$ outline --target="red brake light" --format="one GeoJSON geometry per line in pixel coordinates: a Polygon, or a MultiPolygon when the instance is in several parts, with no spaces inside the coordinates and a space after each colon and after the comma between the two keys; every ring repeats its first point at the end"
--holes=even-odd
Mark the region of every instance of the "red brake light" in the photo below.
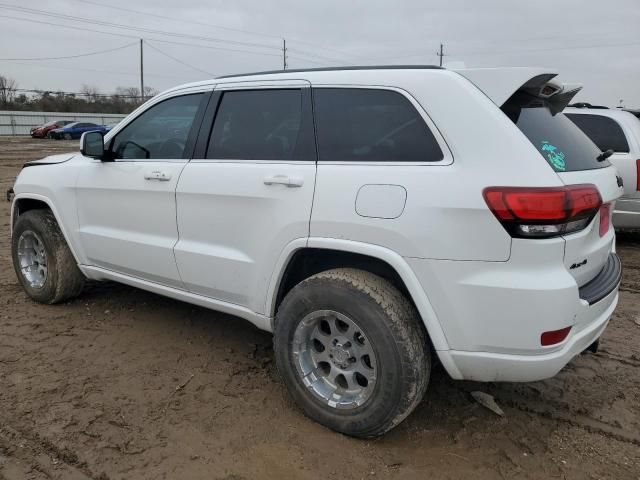
{"type": "Polygon", "coordinates": [[[512,236],[528,238],[532,237],[545,238],[563,235],[583,229],[589,224],[602,204],[602,200],[598,191],[594,185],[575,185],[564,187],[488,187],[483,192],[486,203],[494,214],[504,227],[512,236]]]}
{"type": "Polygon", "coordinates": [[[545,332],[541,334],[541,346],[547,346],[554,345],[560,343],[565,340],[569,333],[572,327],[571,326],[558,330],[545,332]]]}

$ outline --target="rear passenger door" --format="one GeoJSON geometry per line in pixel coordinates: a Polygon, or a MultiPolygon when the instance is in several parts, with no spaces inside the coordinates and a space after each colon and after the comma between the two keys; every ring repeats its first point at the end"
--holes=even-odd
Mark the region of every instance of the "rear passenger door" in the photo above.
{"type": "Polygon", "coordinates": [[[316,160],[310,90],[307,82],[269,82],[268,85],[246,83],[219,87],[214,91],[198,140],[194,156],[182,173],[176,192],[179,241],[174,249],[180,275],[189,291],[228,303],[246,307],[257,313],[263,313],[268,284],[279,256],[290,242],[308,237],[316,170],[316,160]]]}
{"type": "MultiPolygon", "coordinates": [[[[437,255],[448,259],[460,254],[472,258],[477,257],[473,242],[464,242],[463,247],[455,239],[467,234],[468,226],[456,221],[456,216],[443,205],[441,193],[447,193],[447,184],[456,181],[455,167],[448,168],[453,159],[437,130],[420,105],[406,91],[389,87],[314,86],[313,94],[318,154],[318,170],[311,226],[312,243],[318,238],[346,239],[386,247],[404,256],[420,257],[437,255]]],[[[496,250],[504,251],[504,246],[496,244],[496,250]]]]}

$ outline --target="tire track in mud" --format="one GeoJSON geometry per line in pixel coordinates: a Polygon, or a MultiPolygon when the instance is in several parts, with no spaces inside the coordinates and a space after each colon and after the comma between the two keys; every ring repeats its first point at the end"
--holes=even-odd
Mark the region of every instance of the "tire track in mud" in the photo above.
{"type": "Polygon", "coordinates": [[[630,432],[620,427],[598,420],[587,415],[576,414],[575,412],[563,412],[559,409],[550,409],[548,403],[533,401],[529,398],[524,396],[497,396],[496,398],[501,402],[506,405],[524,412],[538,415],[550,420],[562,422],[575,427],[581,428],[589,432],[598,434],[623,442],[635,445],[640,446],[640,436],[636,433],[630,432]]]}
{"type": "MultiPolygon", "coordinates": [[[[53,441],[36,433],[28,432],[12,427],[5,418],[0,417],[0,453],[15,463],[26,463],[28,470],[42,473],[47,478],[54,478],[54,471],[59,478],[71,478],[79,480],[110,480],[105,473],[96,474],[85,462],[80,460],[76,453],[67,448],[60,448],[53,441]]],[[[0,463],[0,478],[2,478],[2,467],[0,463]]]]}

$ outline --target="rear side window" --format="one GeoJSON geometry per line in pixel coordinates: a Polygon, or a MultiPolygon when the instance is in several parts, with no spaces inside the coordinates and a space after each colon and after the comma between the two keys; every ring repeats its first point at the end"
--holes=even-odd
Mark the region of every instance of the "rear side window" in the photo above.
{"type": "Polygon", "coordinates": [[[587,114],[577,114],[567,113],[566,115],[603,151],[611,149],[616,152],[629,153],[629,146],[625,135],[620,125],[616,121],[611,118],[599,115],[587,114]]]}
{"type": "Polygon", "coordinates": [[[436,162],[443,159],[443,154],[434,136],[412,104],[402,95],[394,91],[375,89],[326,88],[315,88],[313,92],[318,144],[319,161],[395,162],[436,162]]]}
{"type": "Polygon", "coordinates": [[[298,155],[298,142],[302,121],[302,97],[300,89],[231,91],[223,93],[215,120],[208,147],[206,158],[213,159],[256,160],[305,160],[298,155]]]}
{"type": "Polygon", "coordinates": [[[601,152],[591,140],[570,120],[563,113],[554,113],[549,104],[545,101],[524,93],[520,92],[513,95],[502,108],[503,112],[514,122],[554,170],[558,172],[590,170],[606,167],[611,164],[607,161],[598,162],[597,157],[601,152]]]}

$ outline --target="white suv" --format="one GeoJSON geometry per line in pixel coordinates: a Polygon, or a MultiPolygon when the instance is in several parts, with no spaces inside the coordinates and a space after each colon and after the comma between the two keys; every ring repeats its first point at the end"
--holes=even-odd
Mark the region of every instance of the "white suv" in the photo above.
{"type": "Polygon", "coordinates": [[[336,431],[363,437],[378,436],[400,423],[424,397],[434,355],[453,378],[486,381],[531,381],[553,376],[570,360],[599,339],[616,305],[621,271],[610,223],[612,204],[622,193],[614,168],[576,126],[560,112],[576,92],[549,81],[555,74],[533,69],[451,71],[421,67],[385,67],[276,72],[230,77],[178,87],[151,99],[106,135],[85,133],[80,153],[55,156],[27,164],[17,178],[12,212],[14,268],[27,293],[37,301],[54,304],[79,294],[85,279],[117,281],[241,317],[274,334],[276,364],[291,394],[307,415],[336,431]]]}
{"type": "Polygon", "coordinates": [[[617,109],[581,107],[580,108],[568,108],[564,111],[568,117],[582,129],[603,152],[609,150],[611,154],[609,160],[618,170],[624,182],[624,193],[621,199],[617,201],[613,216],[614,227],[628,229],[640,229],[640,120],[632,113],[617,109]]]}

